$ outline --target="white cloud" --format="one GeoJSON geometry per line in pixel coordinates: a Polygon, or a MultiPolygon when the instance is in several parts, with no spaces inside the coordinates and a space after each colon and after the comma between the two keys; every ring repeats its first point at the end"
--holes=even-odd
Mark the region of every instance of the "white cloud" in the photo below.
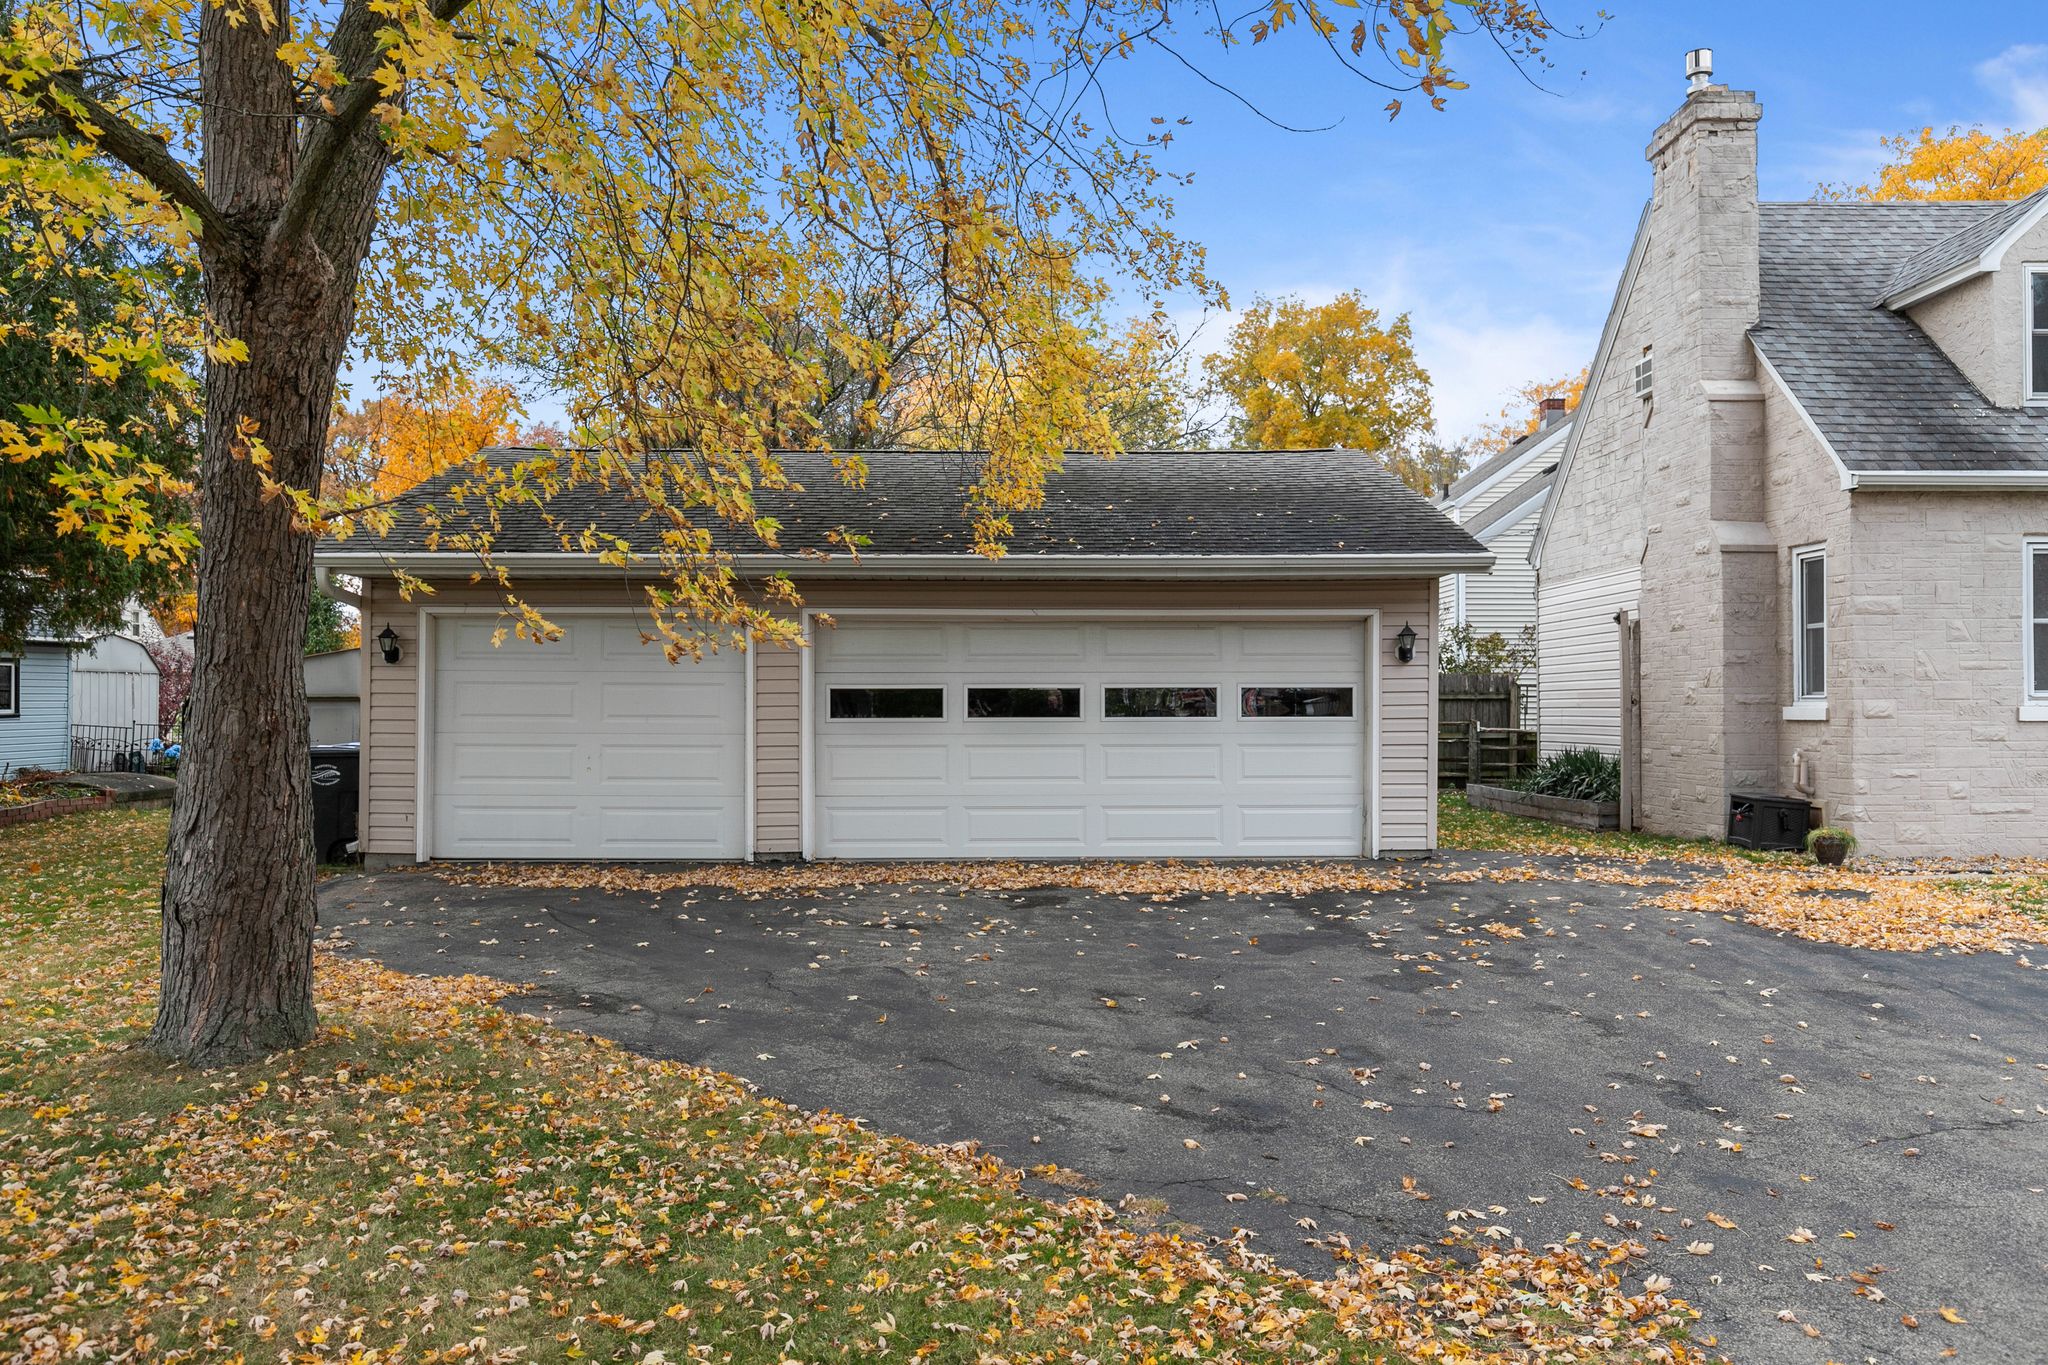
{"type": "Polygon", "coordinates": [[[1975,67],[1976,79],[1984,89],[2006,101],[2015,125],[2027,129],[2048,128],[2048,44],[2015,44],[1975,67]]]}

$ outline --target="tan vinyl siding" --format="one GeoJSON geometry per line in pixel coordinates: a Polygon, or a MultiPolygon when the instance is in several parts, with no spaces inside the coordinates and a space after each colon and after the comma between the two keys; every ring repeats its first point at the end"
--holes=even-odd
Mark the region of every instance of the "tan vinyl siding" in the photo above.
{"type": "Polygon", "coordinates": [[[762,857],[792,857],[801,853],[801,723],[802,651],[769,646],[757,649],[755,657],[755,855],[762,857]]]}
{"type": "MultiPolygon", "coordinates": [[[[827,611],[855,606],[969,610],[1010,609],[1199,611],[1250,616],[1285,608],[1380,611],[1380,831],[1382,852],[1418,852],[1434,847],[1435,582],[1429,578],[1342,583],[870,582],[817,581],[800,585],[808,605],[827,611]],[[1394,638],[1405,623],[1418,631],[1415,663],[1397,662],[1394,638]]],[[[487,587],[442,583],[433,595],[407,604],[387,581],[365,586],[364,631],[372,638],[388,624],[400,635],[404,657],[398,666],[372,660],[365,686],[364,849],[374,855],[412,857],[416,850],[419,612],[422,602],[438,607],[488,605],[497,600],[487,587]]],[[[801,653],[765,646],[755,654],[755,855],[788,856],[801,852],[801,653]]],[[[610,606],[630,613],[640,602],[636,587],[618,582],[521,581],[521,594],[538,606],[610,606]]]]}

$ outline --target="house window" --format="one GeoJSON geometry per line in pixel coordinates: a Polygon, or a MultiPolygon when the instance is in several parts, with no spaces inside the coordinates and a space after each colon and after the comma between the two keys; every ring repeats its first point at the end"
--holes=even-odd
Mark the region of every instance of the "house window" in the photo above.
{"type": "Polygon", "coordinates": [[[2027,542],[2025,561],[2025,666],[2028,697],[2033,700],[2048,700],[2048,539],[2027,542]]]}
{"type": "Polygon", "coordinates": [[[831,720],[938,720],[944,718],[944,689],[940,687],[896,686],[883,687],[835,686],[828,690],[828,715],[831,720]]]}
{"type": "Polygon", "coordinates": [[[1826,698],[1827,630],[1826,557],[1824,547],[1795,551],[1793,561],[1794,641],[1793,640],[1795,695],[1800,700],[1817,700],[1826,698]]]}
{"type": "Polygon", "coordinates": [[[1218,713],[1218,688],[1210,686],[1150,687],[1110,686],[1104,689],[1104,718],[1172,718],[1215,717],[1218,713]]]}
{"type": "Polygon", "coordinates": [[[20,661],[16,659],[0,659],[0,717],[17,717],[20,713],[20,661]]]}
{"type": "Polygon", "coordinates": [[[2048,265],[2029,267],[2027,274],[2027,304],[2028,350],[2027,398],[2029,402],[2048,402],[2048,265]]]}
{"type": "Polygon", "coordinates": [[[1079,718],[1081,714],[1081,689],[1077,687],[1047,686],[1014,686],[1010,687],[968,687],[967,692],[967,716],[971,719],[1060,719],[1079,718]]]}
{"type": "Polygon", "coordinates": [[[1633,391],[1638,398],[1648,400],[1653,396],[1654,386],[1654,367],[1653,348],[1649,345],[1645,345],[1635,366],[1633,376],[1633,391]]]}
{"type": "Polygon", "coordinates": [[[1241,693],[1241,716],[1248,717],[1349,717],[1353,715],[1353,689],[1345,686],[1277,686],[1273,687],[1244,687],[1241,693]]]}

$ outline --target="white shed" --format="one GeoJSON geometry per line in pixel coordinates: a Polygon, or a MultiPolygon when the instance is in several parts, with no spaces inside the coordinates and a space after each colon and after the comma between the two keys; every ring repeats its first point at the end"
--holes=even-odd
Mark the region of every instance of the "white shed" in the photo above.
{"type": "Polygon", "coordinates": [[[362,656],[360,649],[344,649],[305,656],[304,667],[311,743],[316,745],[353,742],[359,739],[359,726],[362,656]]]}
{"type": "Polygon", "coordinates": [[[156,736],[159,722],[160,673],[157,665],[141,641],[125,635],[111,634],[96,637],[89,646],[74,653],[71,660],[70,718],[74,731],[123,731],[136,741],[156,736]]]}

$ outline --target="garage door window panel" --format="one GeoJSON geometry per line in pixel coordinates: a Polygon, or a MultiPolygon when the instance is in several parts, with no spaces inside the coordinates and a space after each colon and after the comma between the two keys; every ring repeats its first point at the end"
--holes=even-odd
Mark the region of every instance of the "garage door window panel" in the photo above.
{"type": "Polygon", "coordinates": [[[1215,718],[1218,714],[1219,687],[1209,685],[1183,686],[1142,686],[1112,685],[1104,688],[1103,714],[1106,719],[1168,719],[1215,718]]]}
{"type": "Polygon", "coordinates": [[[1347,686],[1254,686],[1241,689],[1240,715],[1246,718],[1350,718],[1355,714],[1354,688],[1347,686]]]}
{"type": "Polygon", "coordinates": [[[967,690],[967,718],[979,720],[1078,720],[1081,716],[1081,688],[1076,686],[971,686],[967,690]]]}
{"type": "Polygon", "coordinates": [[[909,720],[943,720],[945,716],[945,689],[941,686],[833,686],[828,691],[828,716],[833,721],[856,720],[904,721],[909,720]]]}

